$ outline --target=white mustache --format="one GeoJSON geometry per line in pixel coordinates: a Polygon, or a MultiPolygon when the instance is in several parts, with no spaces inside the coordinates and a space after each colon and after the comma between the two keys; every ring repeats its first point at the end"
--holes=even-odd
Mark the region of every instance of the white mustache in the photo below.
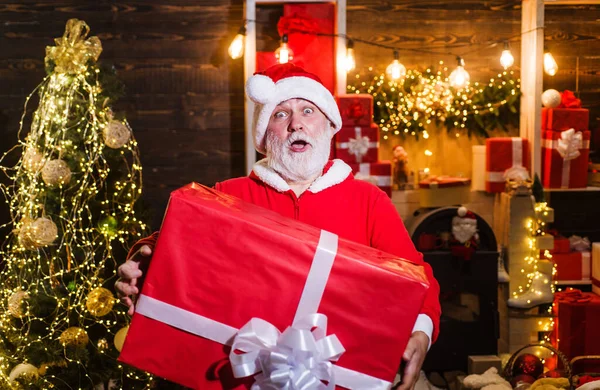
{"type": "Polygon", "coordinates": [[[291,146],[293,142],[299,141],[303,141],[311,145],[311,146],[315,144],[315,140],[311,137],[304,133],[296,132],[295,132],[290,135],[286,141],[287,147],[291,146]]]}

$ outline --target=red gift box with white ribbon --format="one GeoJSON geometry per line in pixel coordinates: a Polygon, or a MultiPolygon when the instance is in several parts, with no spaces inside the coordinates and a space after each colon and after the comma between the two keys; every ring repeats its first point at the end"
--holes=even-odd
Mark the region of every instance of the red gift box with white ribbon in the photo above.
{"type": "Polygon", "coordinates": [[[561,281],[583,281],[581,280],[589,281],[591,276],[591,255],[589,251],[583,252],[557,253],[552,255],[552,261],[556,266],[556,270],[555,279],[561,281]]]}
{"type": "Polygon", "coordinates": [[[587,185],[587,174],[590,143],[590,131],[577,131],[571,129],[562,132],[546,131],[542,134],[543,138],[542,160],[543,164],[542,177],[542,183],[545,188],[585,188],[587,185]]]}
{"type": "Polygon", "coordinates": [[[392,169],[391,162],[387,161],[381,161],[374,163],[348,164],[351,168],[354,175],[355,179],[367,181],[375,185],[385,192],[391,199],[392,193],[392,179],[391,175],[392,169]]]}
{"type": "Polygon", "coordinates": [[[320,383],[323,379],[338,388],[388,389],[395,376],[428,288],[427,278],[422,267],[372,248],[339,238],[333,234],[197,184],[191,184],[172,193],[146,278],[119,360],[153,374],[194,389],[263,388],[275,388],[278,380],[288,384],[290,388],[305,388],[304,379],[320,383]]]}
{"type": "Polygon", "coordinates": [[[529,173],[531,161],[529,144],[526,139],[515,137],[499,137],[495,138],[488,138],[486,141],[486,191],[496,193],[505,191],[507,179],[525,179],[529,177],[529,173]]]}
{"type": "Polygon", "coordinates": [[[340,112],[343,126],[370,126],[373,121],[373,96],[369,94],[347,94],[345,95],[340,95],[336,98],[340,112]]]}
{"type": "Polygon", "coordinates": [[[343,126],[335,136],[336,152],[335,156],[347,163],[373,163],[378,161],[379,139],[379,127],[373,123],[369,126],[343,126]]]}

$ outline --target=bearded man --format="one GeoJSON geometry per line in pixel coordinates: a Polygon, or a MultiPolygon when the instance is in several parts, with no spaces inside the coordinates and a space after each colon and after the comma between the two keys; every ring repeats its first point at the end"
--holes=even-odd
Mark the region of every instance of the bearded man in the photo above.
{"type": "MultiPolygon", "coordinates": [[[[336,234],[340,237],[373,247],[406,259],[424,267],[430,286],[422,309],[413,328],[413,332],[403,355],[406,364],[400,389],[412,389],[418,378],[420,369],[431,344],[438,337],[440,316],[439,287],[430,266],[423,261],[422,256],[415,248],[395,208],[387,195],[373,184],[354,179],[349,166],[340,160],[329,161],[331,140],[342,124],[340,113],[335,99],[316,76],[292,64],[274,66],[251,77],[246,84],[246,93],[256,104],[253,122],[254,146],[259,153],[266,154],[266,158],[256,163],[249,177],[236,178],[215,184],[215,189],[277,212],[281,215],[301,221],[336,234]]],[[[143,274],[139,262],[150,258],[158,232],[150,237],[142,240],[133,247],[128,260],[118,268],[120,279],[115,286],[124,304],[128,305],[130,315],[134,310],[133,300],[140,290],[139,281],[143,274]]],[[[399,300],[407,298],[398,295],[399,300]]]]}

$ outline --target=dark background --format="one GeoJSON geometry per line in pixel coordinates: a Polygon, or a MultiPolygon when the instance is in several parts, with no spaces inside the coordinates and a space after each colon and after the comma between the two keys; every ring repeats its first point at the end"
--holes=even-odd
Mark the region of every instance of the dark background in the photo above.
{"type": "MultiPolygon", "coordinates": [[[[0,151],[4,152],[17,142],[16,136],[25,98],[44,77],[43,63],[46,46],[53,45],[53,38],[62,36],[68,18],[82,18],[102,41],[101,62],[115,66],[126,88],[126,94],[115,109],[125,111],[139,144],[143,169],[143,200],[153,212],[152,227],[158,229],[170,191],[192,181],[212,185],[216,182],[245,174],[244,159],[243,60],[230,60],[226,49],[243,21],[243,0],[54,1],[0,1],[0,151]]],[[[500,71],[499,59],[503,44],[490,48],[488,43],[510,39],[517,72],[520,58],[521,1],[403,1],[347,0],[347,31],[349,36],[408,49],[427,49],[463,55],[472,81],[489,79],[500,71]]],[[[593,128],[600,113],[600,27],[600,5],[546,6],[545,38],[559,65],[559,74],[544,79],[544,89],[550,88],[575,90],[578,77],[578,93],[585,107],[590,108],[593,128]]],[[[358,67],[371,66],[383,70],[392,59],[391,51],[355,43],[358,67]]],[[[453,68],[455,56],[425,54],[404,50],[399,53],[406,67],[422,68],[443,60],[453,68]]],[[[276,29],[262,26],[259,48],[277,48],[276,29]]],[[[276,21],[276,6],[259,11],[257,19],[276,21]]],[[[8,220],[6,206],[0,212],[0,222],[8,220]]]]}

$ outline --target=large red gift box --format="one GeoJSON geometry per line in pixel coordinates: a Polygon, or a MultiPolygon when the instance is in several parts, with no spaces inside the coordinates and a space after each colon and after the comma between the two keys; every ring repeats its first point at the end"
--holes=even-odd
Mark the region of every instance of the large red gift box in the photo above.
{"type": "Polygon", "coordinates": [[[568,289],[564,292],[555,292],[554,309],[556,317],[554,328],[555,337],[558,343],[558,348],[569,360],[577,356],[590,355],[600,355],[600,337],[598,337],[598,329],[600,329],[600,296],[593,293],[586,293],[573,289],[568,289]]]}
{"type": "Polygon", "coordinates": [[[590,252],[584,252],[556,253],[552,255],[552,261],[556,266],[556,273],[554,276],[556,280],[563,281],[571,281],[590,280],[591,272],[591,259],[590,252]]]}
{"type": "Polygon", "coordinates": [[[561,132],[547,131],[543,132],[543,142],[542,159],[543,163],[542,178],[542,183],[545,188],[585,188],[587,185],[587,172],[589,155],[590,139],[590,131],[576,131],[573,129],[561,132]]]}
{"type": "Polygon", "coordinates": [[[589,128],[589,110],[581,108],[542,108],[542,130],[556,131],[561,132],[572,128],[578,131],[587,131],[589,128]]]}
{"type": "Polygon", "coordinates": [[[335,136],[336,142],[336,158],[339,158],[348,163],[365,163],[378,161],[379,139],[379,127],[373,123],[369,126],[343,126],[335,136]]]}
{"type": "Polygon", "coordinates": [[[386,193],[391,199],[392,193],[392,184],[391,173],[392,169],[391,162],[387,161],[378,161],[380,162],[372,163],[349,164],[356,179],[370,182],[378,187],[386,193]]]}
{"type": "Polygon", "coordinates": [[[555,236],[554,237],[554,241],[553,248],[550,252],[551,254],[560,253],[568,253],[571,251],[570,240],[563,236],[557,235],[555,236]]]}
{"type": "Polygon", "coordinates": [[[373,119],[373,96],[369,94],[349,94],[345,95],[340,95],[336,98],[342,119],[342,126],[371,126],[373,119]]]}
{"type": "MultiPolygon", "coordinates": [[[[277,368],[289,373],[287,365],[274,366],[275,359],[282,354],[296,362],[294,375],[299,375],[310,356],[321,380],[331,369],[338,387],[385,389],[391,386],[429,285],[422,267],[366,246],[341,239],[330,233],[194,183],[172,193],[147,276],[119,360],[153,374],[195,389],[230,389],[251,387],[256,364],[268,373],[277,368]],[[232,370],[251,376],[245,379],[233,379],[232,370]],[[331,357],[334,362],[329,371],[323,356],[331,357]],[[341,353],[340,342],[345,351],[336,363],[337,354],[341,353]],[[294,337],[302,338],[305,344],[299,345],[294,337]],[[229,355],[231,345],[235,345],[233,355],[229,355]],[[273,327],[283,332],[281,338],[273,327]],[[310,341],[313,334],[319,342],[310,341]]],[[[265,385],[271,376],[256,379],[265,385]]]]}
{"type": "Polygon", "coordinates": [[[496,193],[505,191],[506,184],[505,184],[510,172],[514,170],[518,170],[523,171],[523,174],[528,174],[530,167],[530,151],[528,142],[526,139],[515,137],[498,137],[496,138],[488,138],[486,141],[486,191],[496,193]]]}

